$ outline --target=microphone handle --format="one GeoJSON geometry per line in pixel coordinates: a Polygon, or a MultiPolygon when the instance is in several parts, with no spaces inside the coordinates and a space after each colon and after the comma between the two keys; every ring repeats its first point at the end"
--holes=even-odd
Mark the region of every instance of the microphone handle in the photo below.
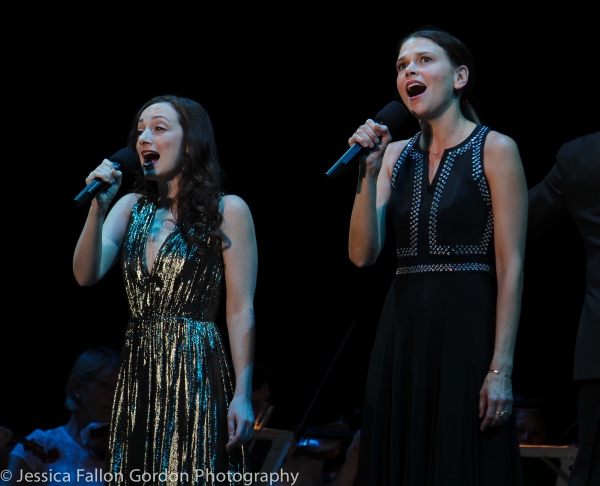
{"type": "Polygon", "coordinates": [[[354,143],[338,161],[327,171],[326,176],[332,179],[338,177],[341,173],[347,169],[349,169],[358,158],[359,154],[365,149],[360,144],[354,143]]]}
{"type": "MultiPolygon", "coordinates": [[[[77,206],[82,206],[90,201],[94,198],[108,186],[109,184],[102,180],[98,179],[93,179],[74,199],[74,204],[77,206]]],[[[117,162],[113,162],[115,169],[119,170],[120,164],[117,162]]]]}

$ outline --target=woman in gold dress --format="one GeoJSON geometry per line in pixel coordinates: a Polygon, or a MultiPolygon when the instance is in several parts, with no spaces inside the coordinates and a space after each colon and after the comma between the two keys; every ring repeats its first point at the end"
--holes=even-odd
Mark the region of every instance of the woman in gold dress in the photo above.
{"type": "Polygon", "coordinates": [[[139,165],[133,191],[117,199],[109,209],[122,182],[123,173],[107,158],[86,178],[87,185],[95,179],[107,185],[91,202],[89,213],[75,250],[73,266],[77,282],[85,287],[96,283],[119,261],[130,311],[111,422],[109,484],[147,483],[158,484],[242,484],[247,470],[243,445],[252,438],[254,419],[250,398],[254,348],[254,299],[257,271],[257,252],[254,225],[249,207],[240,197],[222,192],[222,176],[211,120],[202,106],[194,100],[168,94],[148,100],[135,115],[128,146],[137,152],[139,165]],[[222,296],[225,300],[225,318],[230,349],[228,353],[216,322],[222,296]]]}

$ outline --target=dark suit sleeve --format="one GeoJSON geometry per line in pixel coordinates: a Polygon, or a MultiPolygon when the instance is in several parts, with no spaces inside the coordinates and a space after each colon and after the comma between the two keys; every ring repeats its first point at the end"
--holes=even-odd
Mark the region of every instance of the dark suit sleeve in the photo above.
{"type": "MultiPolygon", "coordinates": [[[[546,229],[555,224],[567,214],[565,207],[563,181],[563,175],[558,162],[557,162],[541,182],[527,191],[529,204],[527,236],[528,239],[536,239],[546,229]]],[[[559,152],[559,156],[562,150],[562,146],[559,152]]]]}

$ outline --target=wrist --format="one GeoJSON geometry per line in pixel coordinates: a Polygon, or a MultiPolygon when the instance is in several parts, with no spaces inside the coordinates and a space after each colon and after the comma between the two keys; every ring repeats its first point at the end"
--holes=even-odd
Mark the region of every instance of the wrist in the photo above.
{"type": "Polygon", "coordinates": [[[95,216],[102,218],[107,214],[109,204],[99,204],[95,198],[91,203],[90,206],[88,213],[95,216]]]}
{"type": "Polygon", "coordinates": [[[250,400],[251,398],[251,391],[244,389],[237,389],[234,391],[233,398],[235,398],[245,400],[250,400]]]}
{"type": "Polygon", "coordinates": [[[506,378],[511,379],[511,375],[508,372],[492,368],[490,368],[488,372],[488,374],[491,373],[499,376],[503,376],[506,378]]]}

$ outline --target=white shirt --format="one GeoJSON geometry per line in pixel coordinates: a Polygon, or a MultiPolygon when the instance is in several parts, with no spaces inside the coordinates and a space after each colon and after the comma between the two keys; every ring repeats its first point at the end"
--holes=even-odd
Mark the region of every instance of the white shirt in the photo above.
{"type": "MultiPolygon", "coordinates": [[[[98,459],[72,439],[63,426],[54,429],[44,430],[37,429],[26,437],[42,447],[47,452],[54,447],[58,449],[60,455],[55,463],[44,463],[42,459],[30,451],[24,449],[23,444],[17,444],[9,454],[17,456],[24,460],[34,472],[35,477],[23,478],[22,481],[55,486],[105,486],[105,479],[107,472],[105,461],[98,459]]],[[[19,478],[22,473],[21,471],[12,471],[14,477],[19,478]]]]}

